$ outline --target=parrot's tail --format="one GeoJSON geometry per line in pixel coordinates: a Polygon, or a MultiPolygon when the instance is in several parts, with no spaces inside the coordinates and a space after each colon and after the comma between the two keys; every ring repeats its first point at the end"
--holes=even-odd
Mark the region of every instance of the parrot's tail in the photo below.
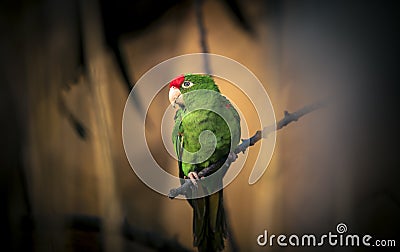
{"type": "Polygon", "coordinates": [[[219,251],[223,250],[224,246],[224,240],[227,236],[227,226],[223,204],[223,190],[220,191],[209,196],[202,198],[189,201],[192,206],[194,211],[193,216],[193,232],[194,238],[193,245],[197,247],[200,252],[207,251],[219,251]]]}

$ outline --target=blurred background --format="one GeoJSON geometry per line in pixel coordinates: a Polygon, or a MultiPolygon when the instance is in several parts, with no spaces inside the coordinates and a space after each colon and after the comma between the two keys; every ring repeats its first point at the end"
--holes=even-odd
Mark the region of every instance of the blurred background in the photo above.
{"type": "MultiPolygon", "coordinates": [[[[398,26],[398,7],[394,1],[309,1],[243,0],[195,1],[59,0],[5,0],[0,3],[0,112],[1,120],[0,195],[1,251],[165,251],[192,250],[191,207],[183,200],[171,200],[153,191],[140,181],[129,166],[123,149],[121,131],[123,109],[130,90],[141,75],[160,62],[181,54],[207,51],[232,58],[249,68],[260,80],[269,94],[278,120],[282,118],[284,109],[292,112],[316,101],[328,101],[328,106],[308,115],[278,132],[275,151],[267,171],[257,183],[251,186],[247,183],[257,152],[257,146],[249,149],[246,165],[235,181],[225,189],[225,201],[232,238],[227,241],[227,251],[293,251],[292,247],[258,247],[256,237],[267,229],[270,234],[324,234],[335,231],[337,223],[346,222],[348,233],[369,234],[375,239],[394,239],[400,244],[400,211],[398,135],[398,26]]],[[[160,132],[155,130],[149,139],[153,155],[170,171],[177,171],[177,165],[160,145],[160,132]]],[[[323,251],[364,251],[355,247],[323,247],[323,251]]],[[[156,99],[153,107],[165,108],[169,103],[165,95],[165,100],[156,99]]],[[[163,111],[153,108],[150,118],[161,118],[163,111]]],[[[250,134],[258,128],[249,121],[250,134]]],[[[138,97],[137,110],[143,111],[138,97]]],[[[305,247],[296,250],[309,251],[314,249],[305,247]]]]}

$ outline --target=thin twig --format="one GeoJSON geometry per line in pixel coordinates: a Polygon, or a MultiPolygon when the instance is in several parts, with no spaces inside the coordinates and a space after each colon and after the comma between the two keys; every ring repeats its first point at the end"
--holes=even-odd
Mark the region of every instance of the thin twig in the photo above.
{"type": "MultiPolygon", "coordinates": [[[[290,113],[287,111],[284,112],[284,118],[283,118],[275,124],[265,127],[262,131],[258,130],[253,136],[247,139],[242,139],[242,143],[237,146],[234,151],[235,154],[244,153],[247,148],[253,145],[263,138],[267,138],[269,134],[286,126],[290,123],[297,120],[301,117],[307,114],[324,106],[324,103],[318,102],[313,104],[306,106],[301,109],[297,110],[296,112],[290,113]]],[[[205,168],[198,173],[199,178],[208,176],[214,172],[219,169],[223,169],[227,170],[231,164],[235,159],[228,158],[225,160],[220,160],[206,168],[205,168]]],[[[169,194],[169,198],[173,199],[179,195],[186,195],[192,187],[192,182],[188,178],[183,185],[177,188],[171,189],[169,194]]]]}

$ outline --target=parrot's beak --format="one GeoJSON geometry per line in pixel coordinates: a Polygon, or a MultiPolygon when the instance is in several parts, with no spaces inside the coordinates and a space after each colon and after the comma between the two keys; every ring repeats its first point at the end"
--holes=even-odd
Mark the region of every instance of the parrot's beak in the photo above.
{"type": "Polygon", "coordinates": [[[176,104],[181,105],[183,104],[182,97],[181,93],[179,89],[173,86],[172,86],[169,91],[169,100],[172,106],[175,107],[176,104]]]}

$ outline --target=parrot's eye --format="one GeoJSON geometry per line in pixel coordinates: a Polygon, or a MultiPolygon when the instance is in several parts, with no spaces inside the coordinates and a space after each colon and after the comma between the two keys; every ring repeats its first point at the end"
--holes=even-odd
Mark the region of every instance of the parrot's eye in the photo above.
{"type": "Polygon", "coordinates": [[[183,88],[188,88],[194,85],[193,84],[193,83],[189,81],[184,81],[182,85],[183,88]]]}

